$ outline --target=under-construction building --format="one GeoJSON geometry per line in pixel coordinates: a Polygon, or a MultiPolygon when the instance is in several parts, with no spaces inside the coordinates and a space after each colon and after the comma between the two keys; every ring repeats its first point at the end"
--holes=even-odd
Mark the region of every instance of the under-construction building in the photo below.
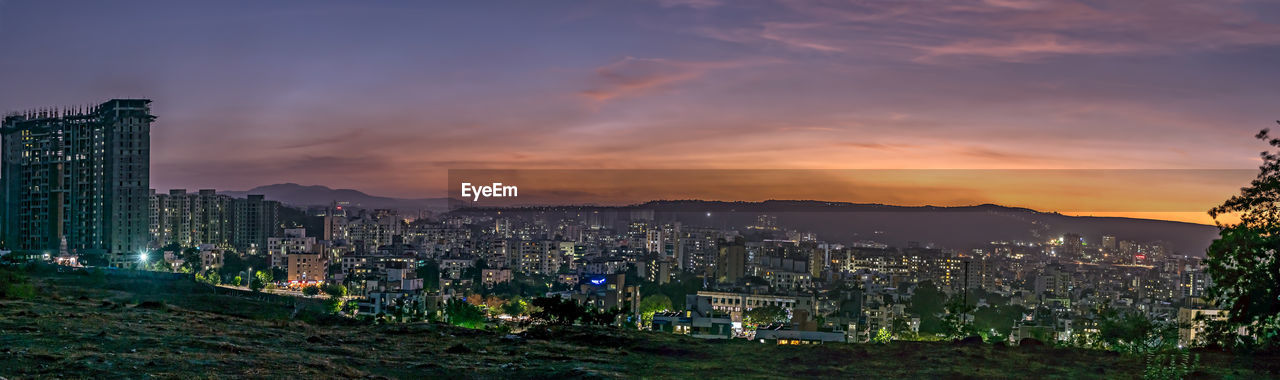
{"type": "Polygon", "coordinates": [[[155,118],[150,111],[150,99],[114,99],[98,105],[76,109],[40,110],[6,115],[0,128],[0,145],[3,149],[0,167],[0,197],[3,203],[0,229],[4,247],[19,255],[56,254],[61,251],[102,259],[114,265],[135,261],[150,240],[149,157],[150,149],[149,130],[155,118]]]}

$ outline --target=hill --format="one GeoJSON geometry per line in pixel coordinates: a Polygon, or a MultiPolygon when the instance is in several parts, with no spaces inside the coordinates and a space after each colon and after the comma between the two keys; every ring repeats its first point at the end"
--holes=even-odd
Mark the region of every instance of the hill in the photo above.
{"type": "Polygon", "coordinates": [[[256,187],[246,191],[227,191],[222,193],[236,197],[243,197],[249,194],[261,194],[271,200],[276,200],[288,205],[301,207],[312,206],[329,206],[333,201],[346,202],[353,206],[368,209],[394,209],[406,214],[414,215],[423,210],[435,212],[443,212],[447,207],[447,200],[443,198],[395,198],[370,195],[360,191],[351,189],[334,189],[319,185],[301,185],[294,183],[283,183],[256,187]]]}
{"type": "MultiPolygon", "coordinates": [[[[909,242],[932,243],[953,248],[976,247],[992,241],[1045,241],[1069,233],[1083,234],[1089,244],[1099,244],[1102,235],[1112,235],[1121,240],[1144,242],[1165,241],[1178,253],[1200,256],[1217,235],[1217,227],[1191,223],[1132,218],[1072,216],[990,204],[958,207],[913,206],[798,200],[774,200],[759,202],[736,202],[682,200],[678,201],[653,201],[642,204],[622,207],[596,206],[548,206],[535,209],[568,212],[588,210],[628,213],[633,210],[653,210],[660,221],[678,220],[687,225],[715,227],[742,226],[752,223],[757,215],[767,213],[777,217],[782,226],[816,233],[825,240],[844,242],[870,240],[901,246],[909,242]]],[[[439,213],[447,211],[451,202],[463,203],[449,198],[399,198],[376,196],[352,189],[333,189],[325,186],[284,183],[257,187],[247,191],[229,191],[225,194],[240,197],[249,194],[263,194],[267,198],[298,207],[330,205],[335,199],[365,209],[393,209],[412,216],[423,210],[439,213]]],[[[614,219],[630,217],[621,214],[614,219]]]]}
{"type": "Polygon", "coordinates": [[[493,210],[551,212],[574,214],[585,212],[599,212],[603,221],[625,222],[630,220],[633,211],[646,210],[653,212],[654,220],[659,222],[680,221],[683,225],[721,228],[753,225],[760,214],[775,216],[782,227],[815,233],[823,240],[841,242],[868,240],[903,246],[911,242],[932,243],[951,248],[979,247],[993,241],[1043,242],[1070,233],[1082,234],[1089,244],[1099,244],[1103,235],[1113,235],[1119,239],[1143,242],[1167,241],[1176,252],[1200,256],[1218,234],[1215,226],[1181,222],[1131,218],[1071,216],[1028,209],[987,204],[961,207],[905,206],[818,201],[773,200],[760,202],[732,202],[689,200],[655,201],[623,207],[568,206],[506,209],[464,209],[456,212],[488,212],[493,210]]]}
{"type": "MultiPolygon", "coordinates": [[[[130,278],[96,278],[75,274],[49,273],[32,275],[38,292],[33,299],[0,301],[0,375],[9,378],[49,377],[274,378],[687,378],[691,377],[800,378],[1140,378],[1145,367],[1144,358],[1090,350],[933,342],[896,342],[888,344],[829,344],[809,346],[777,346],[744,341],[707,341],[670,334],[585,327],[535,328],[515,336],[432,323],[368,325],[334,322],[305,322],[290,315],[297,307],[244,295],[220,294],[186,280],[171,281],[130,278]]],[[[1205,351],[1194,378],[1256,378],[1274,376],[1280,371],[1280,355],[1246,357],[1205,351]]]]}

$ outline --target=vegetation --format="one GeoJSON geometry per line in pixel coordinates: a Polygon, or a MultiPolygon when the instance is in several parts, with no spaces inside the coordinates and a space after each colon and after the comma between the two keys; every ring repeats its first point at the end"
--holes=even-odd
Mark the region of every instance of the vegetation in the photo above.
{"type": "Polygon", "coordinates": [[[787,310],[777,306],[768,306],[756,307],[744,312],[743,320],[745,324],[755,326],[786,322],[790,320],[790,316],[787,310]]]}
{"type": "Polygon", "coordinates": [[[532,305],[538,309],[530,315],[536,323],[545,325],[568,326],[578,323],[585,325],[608,325],[615,322],[620,313],[617,309],[603,310],[588,307],[571,300],[555,297],[544,297],[534,299],[532,305]]]}
{"type": "Polygon", "coordinates": [[[964,302],[962,298],[957,296],[950,299],[945,306],[945,313],[940,320],[942,329],[942,336],[948,339],[958,339],[978,335],[978,332],[972,323],[967,320],[973,315],[974,308],[964,302]]]}
{"type": "Polygon", "coordinates": [[[439,289],[439,279],[440,275],[438,262],[435,260],[425,260],[416,270],[417,278],[423,279],[423,286],[426,291],[433,291],[439,289]]]}
{"type": "Polygon", "coordinates": [[[1180,350],[1175,353],[1165,353],[1159,354],[1149,353],[1145,356],[1146,366],[1143,376],[1143,380],[1153,380],[1184,379],[1189,378],[1198,367],[1200,359],[1200,355],[1196,353],[1193,357],[1187,350],[1180,350]]]}
{"type": "MultiPolygon", "coordinates": [[[[660,284],[656,282],[640,281],[638,276],[634,277],[638,284],[640,284],[640,293],[644,295],[665,295],[672,303],[672,309],[683,309],[685,306],[686,295],[695,294],[700,290],[703,290],[703,279],[696,274],[690,273],[679,273],[674,280],[664,284],[660,284]]],[[[635,270],[632,268],[628,277],[628,284],[632,284],[632,280],[635,270]]]]}
{"type": "Polygon", "coordinates": [[[503,304],[501,311],[510,316],[520,316],[525,315],[528,313],[530,305],[522,298],[517,295],[503,304]]]}
{"type": "Polygon", "coordinates": [[[648,326],[652,320],[654,313],[672,310],[672,303],[670,298],[662,294],[656,294],[647,296],[641,299],[639,306],[641,317],[641,322],[642,326],[648,326]]]}
{"type": "Polygon", "coordinates": [[[444,312],[447,322],[455,326],[470,328],[475,329],[483,328],[486,320],[485,313],[481,308],[464,301],[456,300],[451,300],[444,306],[444,312]]]}
{"type": "MultiPolygon", "coordinates": [[[[1238,223],[1219,222],[1220,236],[1208,249],[1206,262],[1208,274],[1213,278],[1213,285],[1208,291],[1209,297],[1228,314],[1227,324],[1214,329],[1209,339],[1210,343],[1229,347],[1248,347],[1271,348],[1280,347],[1280,288],[1277,284],[1276,273],[1280,273],[1280,260],[1275,259],[1280,247],[1280,152],[1263,151],[1261,155],[1263,162],[1256,178],[1238,194],[1208,212],[1213,218],[1229,215],[1239,217],[1238,223]],[[1230,332],[1238,328],[1244,328],[1249,334],[1243,337],[1230,332]]],[[[1280,148],[1280,138],[1272,138],[1266,129],[1255,136],[1275,148],[1280,148]]]]}
{"type": "MultiPolygon", "coordinates": [[[[214,378],[442,378],[455,376],[490,378],[624,378],[628,377],[687,378],[726,372],[741,378],[817,377],[830,378],[1137,378],[1152,370],[1174,368],[1168,355],[1163,362],[1133,355],[1109,355],[1100,351],[1044,347],[1003,348],[993,345],[959,345],[941,342],[891,342],[881,345],[837,344],[782,346],[736,340],[713,342],[667,333],[573,326],[534,327],[516,334],[463,329],[441,323],[363,324],[344,318],[327,318],[320,314],[324,301],[200,286],[192,281],[102,277],[86,271],[81,274],[27,272],[28,282],[37,285],[35,299],[0,301],[0,346],[9,351],[0,356],[0,375],[8,378],[105,377],[190,377],[191,372],[214,378]]],[[[1266,378],[1280,372],[1280,355],[1260,352],[1244,360],[1234,354],[1206,351],[1191,355],[1176,374],[1199,378],[1266,378]]]]}
{"type": "Polygon", "coordinates": [[[906,310],[920,316],[921,322],[919,329],[922,334],[942,334],[944,330],[940,316],[946,311],[946,294],[941,291],[930,281],[923,281],[918,284],[909,304],[906,310]]]}
{"type": "Polygon", "coordinates": [[[207,273],[196,273],[193,278],[198,282],[206,283],[212,285],[217,285],[221,284],[221,276],[216,272],[211,272],[207,273]]]}
{"type": "Polygon", "coordinates": [[[1110,308],[1102,310],[1098,323],[1099,334],[1092,346],[1132,354],[1147,354],[1176,348],[1178,340],[1178,325],[1173,321],[1153,319],[1138,311],[1132,311],[1122,312],[1110,308]]]}
{"type": "Polygon", "coordinates": [[[34,286],[29,281],[26,275],[18,271],[2,267],[0,267],[0,299],[30,299],[35,297],[36,293],[34,286]]]}
{"type": "Polygon", "coordinates": [[[324,285],[322,289],[324,293],[334,298],[341,298],[347,296],[348,290],[344,285],[335,283],[330,283],[324,285]]]}

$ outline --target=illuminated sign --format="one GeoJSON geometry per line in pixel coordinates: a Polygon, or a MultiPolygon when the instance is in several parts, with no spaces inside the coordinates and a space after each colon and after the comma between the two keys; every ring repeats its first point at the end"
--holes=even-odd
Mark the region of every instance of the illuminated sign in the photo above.
{"type": "Polygon", "coordinates": [[[602,285],[606,282],[606,278],[604,277],[600,277],[598,278],[594,278],[590,279],[590,283],[594,285],[602,285]]]}

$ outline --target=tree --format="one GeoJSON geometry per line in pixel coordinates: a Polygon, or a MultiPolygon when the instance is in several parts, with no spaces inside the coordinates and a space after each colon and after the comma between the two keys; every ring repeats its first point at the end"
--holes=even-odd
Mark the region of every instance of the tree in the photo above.
{"type": "Polygon", "coordinates": [[[343,312],[344,301],[340,298],[335,297],[331,297],[326,299],[324,304],[326,310],[330,313],[337,314],[343,312]]]}
{"type": "Polygon", "coordinates": [[[249,286],[252,291],[257,292],[261,291],[265,286],[265,282],[262,281],[260,277],[255,276],[250,282],[249,286]]]}
{"type": "Polygon", "coordinates": [[[346,301],[342,306],[342,311],[349,315],[355,315],[359,310],[359,306],[357,302],[351,301],[346,301]]]}
{"type": "Polygon", "coordinates": [[[488,311],[493,312],[499,312],[502,307],[505,303],[505,301],[495,295],[489,295],[484,298],[483,304],[488,311]]]}
{"type": "Polygon", "coordinates": [[[514,317],[525,314],[528,310],[528,305],[526,301],[519,296],[515,296],[504,304],[502,308],[502,312],[514,317]]]}
{"type": "Polygon", "coordinates": [[[942,326],[942,333],[946,338],[953,339],[964,338],[970,336],[977,335],[977,332],[973,325],[968,321],[968,317],[972,316],[973,308],[965,303],[962,297],[954,295],[946,305],[946,314],[942,316],[941,322],[942,326]]]}
{"type": "MultiPolygon", "coordinates": [[[[1280,273],[1280,260],[1275,259],[1280,247],[1280,152],[1263,151],[1261,155],[1263,162],[1256,178],[1238,194],[1208,212],[1220,228],[1219,238],[1212,243],[1207,252],[1206,271],[1214,281],[1208,292],[1209,298],[1227,312],[1228,330],[1244,328],[1258,345],[1265,347],[1280,346],[1280,281],[1275,273],[1280,273]],[[1220,215],[1239,216],[1239,222],[1232,224],[1217,220],[1220,215]]],[[[1280,148],[1280,138],[1271,138],[1269,131],[1264,129],[1255,137],[1268,143],[1271,147],[1280,148]]]]}
{"type": "Polygon", "coordinates": [[[418,278],[423,279],[423,286],[425,290],[434,290],[439,288],[439,264],[434,260],[428,260],[415,270],[418,278]]]}
{"type": "Polygon", "coordinates": [[[639,307],[643,325],[647,326],[656,312],[664,311],[672,309],[672,302],[668,296],[660,294],[645,296],[640,302],[639,307]]]}
{"type": "Polygon", "coordinates": [[[891,330],[889,331],[894,339],[907,340],[914,340],[917,338],[917,334],[911,329],[909,320],[903,316],[898,316],[893,319],[891,323],[891,330]]]}
{"type": "Polygon", "coordinates": [[[786,322],[790,319],[788,311],[778,306],[769,305],[771,306],[765,306],[753,308],[744,313],[744,323],[755,325],[766,325],[774,323],[779,323],[786,322]]]}
{"type": "Polygon", "coordinates": [[[616,320],[621,311],[616,308],[604,309],[594,308],[586,310],[582,318],[583,323],[589,325],[595,325],[604,326],[613,324],[616,320]]]}
{"type": "Polygon", "coordinates": [[[308,297],[312,297],[317,295],[321,292],[319,286],[315,285],[308,285],[303,288],[302,293],[308,297]]]}
{"type": "Polygon", "coordinates": [[[260,280],[265,283],[272,283],[275,277],[273,273],[269,271],[256,271],[255,276],[260,280]]]}
{"type": "Polygon", "coordinates": [[[250,286],[251,290],[256,291],[254,292],[260,291],[270,285],[272,279],[272,275],[268,272],[260,271],[255,271],[253,278],[251,279],[250,286]]]}
{"type": "Polygon", "coordinates": [[[1178,331],[1177,324],[1172,321],[1152,319],[1140,312],[1134,311],[1121,312],[1107,307],[1099,313],[1097,341],[1102,347],[1124,353],[1140,354],[1159,351],[1176,346],[1178,339],[1178,331]]]}
{"type": "Polygon", "coordinates": [[[181,255],[180,256],[183,261],[181,268],[182,269],[190,270],[192,272],[199,272],[204,271],[199,248],[192,247],[181,251],[181,255]]]}
{"type": "Polygon", "coordinates": [[[349,293],[345,285],[334,283],[324,285],[322,291],[331,297],[341,298],[344,297],[349,293]]]}
{"type": "Polygon", "coordinates": [[[196,273],[194,277],[197,282],[201,282],[216,286],[217,285],[221,284],[221,277],[217,272],[211,271],[206,274],[204,273],[196,273]]]}
{"type": "Polygon", "coordinates": [[[892,335],[887,328],[881,327],[876,333],[874,337],[872,338],[872,342],[881,344],[888,343],[892,340],[892,335]]]}
{"type": "Polygon", "coordinates": [[[978,308],[973,311],[973,323],[975,330],[981,333],[986,334],[988,338],[996,338],[1009,335],[1017,321],[1027,312],[1026,308],[1016,305],[1001,304],[999,305],[991,305],[978,308]]]}
{"type": "Polygon", "coordinates": [[[532,314],[532,318],[540,323],[554,325],[572,325],[579,320],[587,316],[587,310],[576,302],[558,297],[541,297],[533,300],[532,305],[540,309],[532,314]]]}
{"type": "Polygon", "coordinates": [[[907,310],[921,317],[921,325],[919,330],[923,333],[932,334],[943,333],[943,327],[939,315],[945,312],[946,297],[945,293],[941,292],[931,281],[923,281],[917,285],[915,292],[911,299],[907,310]]]}
{"type": "Polygon", "coordinates": [[[444,309],[448,323],[461,327],[474,328],[472,329],[484,327],[485,319],[484,311],[478,307],[467,302],[458,300],[450,300],[446,305],[444,309]]]}

